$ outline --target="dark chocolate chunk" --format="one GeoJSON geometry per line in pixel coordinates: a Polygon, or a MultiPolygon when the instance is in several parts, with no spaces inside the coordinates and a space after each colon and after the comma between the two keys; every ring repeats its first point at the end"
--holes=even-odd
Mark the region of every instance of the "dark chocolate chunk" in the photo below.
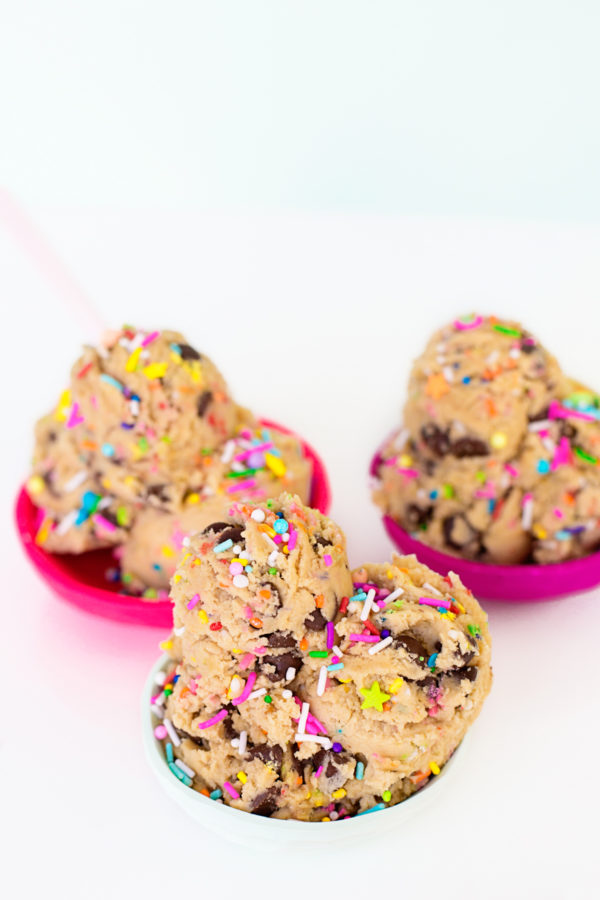
{"type": "Polygon", "coordinates": [[[313,535],[313,539],[316,544],[323,547],[328,547],[332,546],[331,542],[327,540],[321,535],[313,535]]]}
{"type": "Polygon", "coordinates": [[[403,648],[411,656],[421,663],[425,663],[431,654],[422,642],[408,632],[404,632],[397,636],[394,641],[394,646],[403,648]]]}
{"type": "Polygon", "coordinates": [[[279,681],[285,678],[287,670],[291,667],[295,668],[296,672],[302,667],[302,655],[297,652],[289,651],[278,655],[274,654],[265,655],[260,657],[259,662],[260,668],[269,680],[273,682],[279,681]],[[275,671],[264,671],[264,666],[272,666],[275,671]]]}
{"type": "Polygon", "coordinates": [[[168,502],[170,498],[167,484],[158,484],[149,486],[146,489],[146,497],[149,499],[155,498],[161,502],[168,502]]]}
{"type": "Polygon", "coordinates": [[[428,523],[432,516],[433,512],[433,506],[430,506],[424,509],[413,503],[412,503],[407,506],[405,513],[405,517],[406,523],[409,528],[415,528],[428,523]]]}
{"type": "Polygon", "coordinates": [[[452,443],[452,454],[458,458],[465,458],[489,455],[489,449],[486,443],[476,438],[468,437],[463,437],[456,440],[452,443]]]}
{"type": "Polygon", "coordinates": [[[544,421],[548,419],[549,411],[549,407],[546,407],[541,410],[528,416],[528,422],[544,421]]]}
{"type": "Polygon", "coordinates": [[[265,817],[269,817],[277,810],[280,791],[280,787],[276,786],[272,786],[265,791],[257,795],[252,802],[250,807],[253,814],[265,817]]]}
{"type": "Polygon", "coordinates": [[[468,548],[475,551],[479,549],[480,543],[479,534],[469,523],[464,515],[459,513],[454,515],[447,516],[442,522],[442,527],[445,540],[448,547],[459,551],[468,548]]]}
{"type": "Polygon", "coordinates": [[[223,721],[223,728],[226,738],[231,741],[239,737],[239,734],[233,725],[231,719],[228,715],[223,721]]]}
{"type": "Polygon", "coordinates": [[[421,428],[421,436],[424,442],[430,450],[438,456],[443,457],[450,451],[450,441],[447,432],[442,431],[438,426],[432,423],[428,423],[421,428]]]}
{"type": "Polygon", "coordinates": [[[208,741],[201,737],[192,735],[184,730],[178,728],[174,726],[175,730],[177,734],[182,740],[187,739],[191,741],[195,744],[200,748],[204,750],[209,750],[210,746],[208,741]]]}
{"type": "Polygon", "coordinates": [[[202,393],[198,398],[197,403],[197,413],[199,417],[202,417],[205,413],[207,409],[213,398],[212,392],[207,390],[202,393]]]}
{"type": "Polygon", "coordinates": [[[478,668],[475,666],[464,666],[462,667],[456,667],[445,672],[441,673],[441,674],[459,678],[459,680],[466,679],[474,683],[478,675],[478,668]]]}
{"type": "Polygon", "coordinates": [[[231,523],[221,522],[212,523],[203,529],[202,534],[214,533],[217,534],[223,530],[230,527],[231,523]]]}
{"type": "Polygon", "coordinates": [[[187,344],[179,344],[180,354],[183,360],[193,359],[197,360],[201,359],[201,355],[191,346],[187,344]]]}
{"type": "Polygon", "coordinates": [[[570,423],[566,421],[562,421],[560,427],[560,436],[571,440],[576,437],[577,433],[577,428],[570,423]]]}
{"type": "Polygon", "coordinates": [[[304,619],[304,627],[310,631],[321,631],[326,628],[327,622],[320,609],[316,608],[304,619]]]}
{"type": "Polygon", "coordinates": [[[221,542],[231,539],[234,544],[240,541],[244,529],[243,525],[221,522],[216,522],[206,527],[202,532],[202,534],[206,534],[211,533],[220,535],[220,542],[221,542]]]}
{"type": "Polygon", "coordinates": [[[247,759],[252,760],[256,758],[261,760],[265,764],[269,765],[278,770],[280,769],[283,761],[283,750],[278,744],[270,745],[266,743],[261,743],[247,750],[246,755],[247,759]]]}
{"type": "Polygon", "coordinates": [[[277,631],[264,636],[269,646],[273,648],[296,648],[296,641],[290,631],[277,631]]]}

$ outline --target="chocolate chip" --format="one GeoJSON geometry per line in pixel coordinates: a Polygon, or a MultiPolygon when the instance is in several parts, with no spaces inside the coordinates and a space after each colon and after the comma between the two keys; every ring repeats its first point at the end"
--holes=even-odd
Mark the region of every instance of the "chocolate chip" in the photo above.
{"type": "Polygon", "coordinates": [[[452,454],[458,458],[465,458],[489,455],[489,449],[486,443],[478,439],[470,437],[463,437],[456,440],[452,444],[452,454]]]}
{"type": "Polygon", "coordinates": [[[201,359],[201,355],[191,346],[187,344],[178,344],[179,347],[181,358],[185,360],[192,359],[198,360],[201,359]]]}
{"type": "Polygon", "coordinates": [[[146,489],[146,495],[147,499],[155,498],[161,502],[168,502],[170,498],[169,499],[168,485],[166,484],[149,485],[146,489]]]}
{"type": "Polygon", "coordinates": [[[257,795],[253,800],[250,807],[253,814],[265,817],[269,817],[277,810],[280,791],[280,787],[272,786],[265,791],[257,795]]]}
{"type": "Polygon", "coordinates": [[[415,657],[420,663],[425,663],[430,655],[428,649],[415,637],[408,632],[404,632],[397,636],[394,641],[394,646],[403,648],[410,656],[415,657]]]}
{"type": "Polygon", "coordinates": [[[244,530],[244,526],[240,525],[222,522],[216,522],[206,527],[202,532],[202,534],[206,534],[211,533],[220,535],[220,542],[221,542],[231,539],[234,544],[241,540],[242,534],[244,530]]]}
{"type": "Polygon", "coordinates": [[[573,439],[578,434],[576,427],[569,422],[563,421],[560,426],[560,436],[568,439],[569,440],[573,439]]]}
{"type": "Polygon", "coordinates": [[[448,547],[459,551],[468,548],[476,552],[480,547],[479,533],[471,526],[463,514],[454,514],[446,517],[442,522],[442,527],[445,540],[448,547]]]}
{"type": "Polygon", "coordinates": [[[287,670],[291,667],[295,668],[296,672],[302,667],[302,657],[300,653],[289,651],[278,655],[274,654],[264,655],[259,659],[259,664],[260,668],[269,680],[273,682],[279,681],[285,678],[287,670]],[[276,671],[264,671],[264,666],[272,666],[276,671]]]}
{"type": "Polygon", "coordinates": [[[262,743],[248,749],[246,755],[249,760],[257,759],[261,760],[264,764],[270,765],[277,770],[281,768],[283,760],[283,749],[278,745],[270,745],[266,743],[262,743]]]}
{"type": "Polygon", "coordinates": [[[226,528],[229,528],[231,523],[219,522],[215,522],[205,527],[201,533],[203,534],[213,533],[217,534],[226,528]]]}
{"type": "Polygon", "coordinates": [[[433,506],[430,506],[425,509],[421,508],[416,504],[412,503],[407,506],[405,513],[405,520],[409,528],[416,528],[429,522],[433,514],[433,506]]]}
{"type": "Polygon", "coordinates": [[[475,666],[465,666],[461,667],[457,667],[449,670],[441,674],[459,678],[459,680],[467,679],[471,682],[475,681],[478,675],[478,668],[475,666]]]}
{"type": "Polygon", "coordinates": [[[233,725],[231,719],[228,715],[223,721],[223,730],[226,738],[231,741],[239,737],[239,734],[233,725]]]}
{"type": "Polygon", "coordinates": [[[544,421],[548,418],[549,412],[549,407],[546,407],[541,410],[535,413],[530,414],[528,417],[528,422],[544,421]]]}
{"type": "Polygon", "coordinates": [[[202,417],[206,411],[213,398],[212,392],[207,390],[202,393],[198,398],[197,403],[197,413],[199,417],[202,417]]]}
{"type": "Polygon", "coordinates": [[[316,632],[324,630],[326,628],[327,622],[320,609],[316,608],[304,619],[304,626],[307,630],[316,632]]]}
{"type": "Polygon", "coordinates": [[[324,538],[322,535],[313,535],[313,539],[316,544],[323,547],[328,547],[332,546],[332,543],[324,538]]]}
{"type": "Polygon", "coordinates": [[[178,728],[174,726],[175,730],[177,734],[182,740],[186,739],[191,741],[200,748],[204,750],[209,750],[210,746],[208,741],[200,737],[195,736],[184,730],[178,728]]]}
{"type": "Polygon", "coordinates": [[[460,652],[457,654],[462,660],[464,664],[468,664],[474,657],[475,655],[474,651],[466,651],[464,652],[460,652]]]}
{"type": "Polygon", "coordinates": [[[438,426],[431,423],[428,423],[421,428],[421,436],[424,442],[430,450],[438,456],[443,457],[449,452],[450,446],[450,441],[447,432],[442,431],[438,426]]]}
{"type": "Polygon", "coordinates": [[[264,636],[269,646],[273,648],[296,648],[296,641],[290,631],[277,631],[264,636]]]}

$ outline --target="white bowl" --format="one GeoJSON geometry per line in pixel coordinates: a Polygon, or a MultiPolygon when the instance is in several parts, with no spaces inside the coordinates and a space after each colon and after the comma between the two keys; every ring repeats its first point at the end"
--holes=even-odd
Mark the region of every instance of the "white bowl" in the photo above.
{"type": "Polygon", "coordinates": [[[142,700],[142,724],[144,748],[150,765],[164,790],[183,810],[201,825],[226,839],[254,849],[288,844],[298,846],[344,843],[365,837],[382,829],[399,828],[418,812],[439,801],[448,773],[456,764],[456,759],[464,753],[464,740],[440,774],[434,778],[422,789],[403,802],[379,811],[329,823],[307,822],[267,818],[251,814],[214,801],[181,783],[168,768],[162,742],[154,737],[154,729],[159,722],[151,711],[150,705],[151,697],[157,690],[155,676],[161,671],[172,668],[173,661],[164,654],[151,669],[144,688],[142,700]]]}

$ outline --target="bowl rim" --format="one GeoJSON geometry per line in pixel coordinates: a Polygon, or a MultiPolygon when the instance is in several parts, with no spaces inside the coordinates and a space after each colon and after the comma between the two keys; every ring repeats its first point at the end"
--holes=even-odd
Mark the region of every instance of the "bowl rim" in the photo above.
{"type": "MultiPolygon", "coordinates": [[[[153,619],[163,614],[170,614],[172,607],[170,599],[152,600],[87,584],[60,566],[58,561],[62,555],[49,553],[35,542],[38,526],[34,530],[27,525],[32,507],[42,512],[31,499],[23,483],[18,492],[14,507],[14,519],[19,540],[27,556],[44,581],[58,591],[85,594],[91,606],[119,608],[125,614],[130,613],[134,615],[143,610],[153,610],[153,619]]],[[[318,502],[322,514],[327,514],[331,506],[331,487],[326,467],[322,459],[309,442],[287,427],[266,418],[259,418],[258,422],[262,425],[282,433],[296,436],[301,443],[305,457],[311,460],[313,469],[311,477],[310,503],[318,502]]]]}
{"type": "MultiPolygon", "coordinates": [[[[174,661],[166,654],[162,654],[154,663],[146,679],[141,698],[142,739],[147,760],[155,775],[181,798],[180,805],[188,807],[192,803],[205,808],[207,815],[218,815],[223,820],[230,820],[247,827],[273,831],[285,826],[287,837],[307,837],[309,826],[328,824],[320,822],[310,822],[294,819],[280,819],[258,816],[223,803],[218,803],[181,783],[169,770],[160,740],[154,736],[154,729],[158,721],[152,712],[150,704],[152,695],[157,686],[154,680],[156,674],[174,665],[174,661]]],[[[437,793],[436,785],[447,782],[445,777],[454,766],[456,759],[463,751],[468,738],[468,732],[441,769],[440,773],[432,779],[422,788],[404,800],[391,806],[375,811],[377,816],[387,813],[386,823],[390,824],[392,813],[398,816],[405,812],[416,813],[425,801],[429,802],[437,793]]],[[[342,828],[347,832],[357,829],[367,813],[368,812],[335,821],[336,833],[341,835],[342,828]]]]}
{"type": "MultiPolygon", "coordinates": [[[[453,563],[478,574],[486,573],[491,577],[495,575],[521,575],[528,572],[543,572],[551,575],[553,569],[560,567],[562,571],[568,571],[575,577],[581,571],[587,568],[590,559],[600,559],[600,549],[584,556],[569,560],[545,564],[533,563],[511,564],[485,563],[442,552],[415,537],[404,529],[397,521],[387,514],[383,514],[382,518],[389,535],[394,539],[394,532],[398,532],[408,544],[418,549],[410,550],[418,555],[419,549],[425,547],[432,558],[439,558],[441,566],[453,563]]],[[[401,431],[401,427],[391,432],[388,436],[378,447],[370,462],[369,473],[372,478],[378,478],[378,470],[383,458],[382,452],[387,443],[401,431]]]]}

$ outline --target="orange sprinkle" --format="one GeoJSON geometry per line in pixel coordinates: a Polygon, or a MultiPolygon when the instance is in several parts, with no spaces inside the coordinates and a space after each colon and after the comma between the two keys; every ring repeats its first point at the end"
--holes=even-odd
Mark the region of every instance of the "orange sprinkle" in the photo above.
{"type": "Polygon", "coordinates": [[[320,594],[315,599],[315,604],[316,608],[322,608],[324,604],[324,595],[320,594]]]}
{"type": "Polygon", "coordinates": [[[266,600],[270,599],[271,595],[271,591],[267,589],[263,589],[258,592],[261,598],[266,600]]]}
{"type": "Polygon", "coordinates": [[[258,617],[254,616],[248,621],[250,621],[250,625],[251,625],[255,628],[261,628],[263,627],[263,623],[261,619],[258,617]]]}
{"type": "Polygon", "coordinates": [[[86,449],[92,450],[96,450],[98,448],[98,444],[96,442],[86,439],[81,442],[81,446],[86,449]]]}
{"type": "Polygon", "coordinates": [[[300,648],[302,651],[306,651],[308,647],[308,642],[306,638],[303,638],[300,642],[300,648]]]}
{"type": "Polygon", "coordinates": [[[447,381],[442,373],[438,373],[429,375],[425,390],[425,394],[435,400],[439,399],[449,392],[450,388],[447,381]]]}
{"type": "Polygon", "coordinates": [[[486,397],[486,404],[487,412],[490,417],[494,417],[498,415],[496,405],[491,397],[486,397]]]}

